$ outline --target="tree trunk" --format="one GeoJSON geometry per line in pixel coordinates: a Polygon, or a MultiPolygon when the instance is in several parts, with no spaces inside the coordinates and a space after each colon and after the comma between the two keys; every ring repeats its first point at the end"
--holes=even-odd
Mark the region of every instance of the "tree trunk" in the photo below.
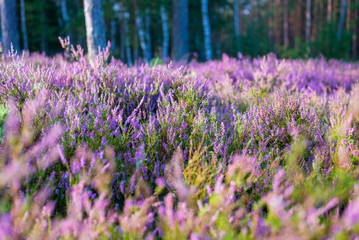
{"type": "Polygon", "coordinates": [[[28,38],[26,25],[25,10],[25,0],[21,0],[20,2],[21,18],[21,27],[22,35],[23,45],[23,49],[27,51],[29,50],[28,43],[28,38]]]}
{"type": "Polygon", "coordinates": [[[340,20],[337,32],[336,38],[338,42],[341,40],[341,37],[344,24],[345,20],[346,11],[348,2],[348,0],[343,0],[342,3],[340,18],[340,20]]]}
{"type": "Polygon", "coordinates": [[[117,23],[115,19],[113,18],[110,23],[110,31],[111,47],[111,51],[114,55],[116,48],[116,33],[117,23]]]}
{"type": "Polygon", "coordinates": [[[111,1],[112,5],[112,9],[114,13],[114,16],[112,17],[111,24],[111,50],[113,54],[116,52],[117,42],[116,40],[117,26],[119,26],[120,40],[120,58],[124,63],[125,61],[125,55],[124,34],[124,26],[123,22],[124,20],[122,11],[123,11],[121,4],[113,0],[111,1]]]}
{"type": "Polygon", "coordinates": [[[327,7],[327,23],[330,23],[332,19],[332,0],[328,0],[327,7]]]}
{"type": "Polygon", "coordinates": [[[188,0],[172,0],[172,7],[173,11],[172,18],[173,16],[172,37],[172,52],[173,60],[176,61],[184,60],[187,61],[189,52],[189,40],[188,5],[188,0]]]}
{"type": "Polygon", "coordinates": [[[274,29],[273,16],[273,0],[268,0],[268,8],[269,12],[268,17],[268,35],[269,43],[272,44],[273,44],[274,29]]]}
{"type": "MultiPolygon", "coordinates": [[[[133,0],[133,10],[134,20],[133,30],[131,31],[133,34],[133,40],[131,39],[133,43],[133,52],[134,64],[136,64],[138,62],[139,58],[139,47],[140,47],[138,43],[138,32],[136,20],[138,4],[137,0],[133,0]]],[[[133,23],[130,21],[129,21],[129,24],[133,23]]],[[[133,27],[129,25],[131,27],[131,28],[133,27]]]]}
{"type": "Polygon", "coordinates": [[[129,14],[130,13],[126,12],[124,14],[124,24],[125,42],[126,56],[128,65],[131,67],[133,64],[131,51],[130,44],[129,33],[128,22],[129,18],[129,14]]]}
{"type": "MultiPolygon", "coordinates": [[[[358,22],[357,24],[358,18],[358,10],[356,7],[354,10],[354,19],[353,34],[352,41],[353,39],[352,54],[353,57],[356,61],[358,57],[358,22]]],[[[355,0],[353,3],[353,5],[356,5],[357,1],[355,0]]]]}
{"type": "Polygon", "coordinates": [[[152,57],[152,47],[151,30],[151,24],[150,11],[147,7],[145,10],[145,29],[147,45],[147,49],[149,58],[150,60],[152,57]]]}
{"type": "Polygon", "coordinates": [[[351,0],[348,0],[347,6],[346,10],[347,8],[347,12],[346,17],[347,15],[346,24],[346,28],[349,32],[350,31],[351,19],[351,0]]]}
{"type": "Polygon", "coordinates": [[[208,13],[208,1],[206,0],[201,0],[202,18],[204,34],[204,40],[205,50],[206,60],[211,60],[212,58],[211,38],[211,34],[209,18],[208,13]]]}
{"type": "Polygon", "coordinates": [[[143,52],[143,55],[148,63],[150,61],[150,57],[148,53],[148,46],[147,46],[145,33],[142,20],[142,17],[138,10],[136,12],[136,27],[138,31],[138,35],[140,43],[140,46],[143,52]]]}
{"type": "Polygon", "coordinates": [[[311,0],[306,0],[306,17],[305,40],[307,47],[306,52],[307,50],[307,54],[311,53],[310,52],[310,48],[309,43],[310,45],[311,29],[311,0]]]}
{"type": "Polygon", "coordinates": [[[121,12],[119,16],[120,22],[120,56],[122,61],[125,62],[126,62],[126,51],[125,40],[126,36],[125,31],[125,20],[123,12],[122,14],[121,12]]]}
{"type": "Polygon", "coordinates": [[[289,44],[289,28],[288,11],[288,0],[284,0],[283,5],[283,39],[284,47],[287,48],[288,48],[289,44]]]}
{"type": "Polygon", "coordinates": [[[3,46],[3,51],[7,54],[10,50],[11,52],[11,44],[13,47],[14,51],[17,51],[17,53],[20,53],[20,44],[18,28],[18,23],[17,14],[16,1],[12,0],[2,0],[0,1],[1,5],[1,26],[2,30],[3,46]]]}
{"type": "Polygon", "coordinates": [[[315,41],[318,32],[319,26],[318,28],[319,20],[319,16],[318,12],[319,8],[318,1],[314,1],[313,4],[312,17],[313,15],[312,22],[313,22],[311,32],[311,41],[315,41]]]}
{"type": "Polygon", "coordinates": [[[281,20],[280,17],[280,13],[279,8],[280,10],[280,5],[281,1],[279,0],[275,0],[275,7],[274,11],[275,15],[275,27],[274,25],[275,31],[275,43],[276,47],[280,45],[281,39],[281,29],[280,24],[281,20]]]}
{"type": "MultiPolygon", "coordinates": [[[[3,42],[2,34],[1,21],[1,4],[0,6],[0,46],[2,46],[3,42]]],[[[0,5],[1,3],[1,1],[2,0],[0,0],[0,5]]],[[[1,49],[0,51],[1,53],[1,49]]]]}
{"type": "Polygon", "coordinates": [[[161,14],[162,28],[163,36],[162,53],[162,59],[164,60],[168,57],[169,39],[169,30],[168,26],[166,10],[164,5],[161,5],[161,14]]]}
{"type": "Polygon", "coordinates": [[[86,30],[87,44],[90,62],[93,63],[98,53],[99,48],[104,49],[106,46],[106,39],[105,26],[101,3],[101,0],[84,0],[84,12],[85,16],[86,30]]]}
{"type": "Polygon", "coordinates": [[[236,51],[240,51],[240,33],[239,16],[239,0],[234,0],[234,23],[235,39],[236,51]]]}

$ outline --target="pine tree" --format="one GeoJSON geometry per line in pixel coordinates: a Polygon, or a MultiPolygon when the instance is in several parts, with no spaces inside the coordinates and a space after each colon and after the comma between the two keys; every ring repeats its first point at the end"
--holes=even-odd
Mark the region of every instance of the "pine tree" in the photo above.
{"type": "Polygon", "coordinates": [[[101,0],[84,0],[84,9],[86,28],[87,46],[90,60],[93,64],[95,58],[98,53],[99,48],[104,49],[106,46],[106,39],[105,26],[101,3],[101,0]]]}

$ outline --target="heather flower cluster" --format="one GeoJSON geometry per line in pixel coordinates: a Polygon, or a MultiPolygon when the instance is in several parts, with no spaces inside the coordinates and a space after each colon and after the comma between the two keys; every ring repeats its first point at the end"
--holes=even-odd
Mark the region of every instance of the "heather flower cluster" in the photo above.
{"type": "Polygon", "coordinates": [[[0,62],[0,239],[264,239],[268,238],[309,239],[336,239],[359,238],[359,131],[359,64],[325,59],[293,60],[281,60],[272,55],[254,59],[223,56],[222,60],[203,63],[192,62],[184,66],[169,64],[141,65],[129,68],[118,60],[108,58],[110,45],[100,53],[94,64],[89,64],[80,46],[75,48],[66,40],[60,39],[66,53],[51,58],[38,54],[9,55],[0,62]]]}

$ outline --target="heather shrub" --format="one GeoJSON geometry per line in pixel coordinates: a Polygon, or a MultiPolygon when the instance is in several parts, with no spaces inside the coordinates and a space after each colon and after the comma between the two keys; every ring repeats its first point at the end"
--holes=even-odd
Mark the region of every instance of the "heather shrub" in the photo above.
{"type": "Polygon", "coordinates": [[[0,236],[6,239],[195,239],[224,239],[309,238],[316,239],[355,238],[358,230],[358,115],[358,64],[324,59],[294,60],[281,60],[272,55],[261,58],[230,58],[224,54],[222,60],[203,63],[192,62],[185,66],[155,62],[129,68],[116,59],[109,59],[109,49],[102,50],[93,66],[88,63],[80,47],[74,48],[66,39],[62,41],[66,52],[53,58],[37,54],[12,55],[7,59],[0,62],[0,220],[0,236]]]}
{"type": "Polygon", "coordinates": [[[249,111],[242,115],[237,116],[238,120],[237,126],[243,134],[247,138],[244,142],[250,153],[255,154],[265,161],[269,159],[274,159],[289,150],[292,143],[298,140],[302,137],[306,137],[306,147],[309,149],[308,154],[310,154],[310,150],[318,146],[324,143],[324,139],[326,134],[326,125],[320,121],[316,109],[305,102],[305,96],[295,95],[290,95],[284,92],[277,92],[267,98],[257,99],[258,102],[250,107],[249,111]],[[270,148],[270,152],[266,151],[270,148]]]}

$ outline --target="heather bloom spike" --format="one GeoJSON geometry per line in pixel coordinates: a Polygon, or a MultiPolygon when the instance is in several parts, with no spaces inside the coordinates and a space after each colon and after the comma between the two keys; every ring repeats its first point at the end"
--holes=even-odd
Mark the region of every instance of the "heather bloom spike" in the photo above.
{"type": "Polygon", "coordinates": [[[70,39],[71,38],[67,37],[63,39],[60,37],[59,36],[59,40],[61,45],[63,49],[67,49],[69,47],[70,43],[70,39]]]}
{"type": "Polygon", "coordinates": [[[172,158],[171,162],[166,166],[166,168],[165,172],[167,180],[170,184],[174,186],[178,184],[184,180],[183,177],[183,154],[180,150],[176,152],[172,158]]]}
{"type": "Polygon", "coordinates": [[[153,219],[153,215],[150,211],[150,207],[154,200],[153,198],[149,198],[142,202],[137,203],[132,201],[126,200],[123,214],[119,217],[119,221],[123,235],[130,237],[132,236],[143,237],[147,229],[147,224],[152,223],[153,219]],[[136,210],[135,214],[131,213],[136,210]],[[136,209],[140,209],[137,212],[136,209]]]}
{"type": "Polygon", "coordinates": [[[346,229],[350,229],[351,228],[356,224],[358,223],[359,219],[359,208],[358,199],[355,199],[351,201],[343,215],[344,226],[346,229]]]}
{"type": "Polygon", "coordinates": [[[245,155],[239,156],[235,156],[231,159],[231,163],[228,167],[227,173],[227,177],[228,181],[236,181],[238,185],[243,184],[245,180],[245,178],[249,175],[253,178],[254,178],[258,177],[259,173],[258,166],[256,159],[252,157],[246,156],[245,155]]]}

